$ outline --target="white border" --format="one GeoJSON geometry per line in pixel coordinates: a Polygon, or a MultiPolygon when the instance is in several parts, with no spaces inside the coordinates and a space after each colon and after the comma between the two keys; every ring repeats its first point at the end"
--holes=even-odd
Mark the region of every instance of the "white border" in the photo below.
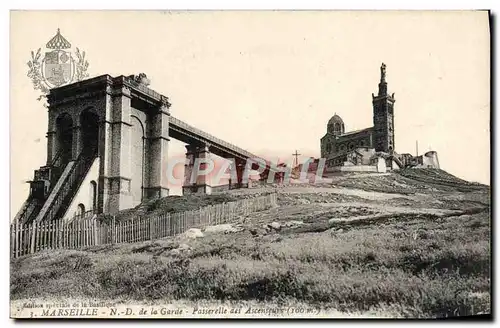
{"type": "MultiPolygon", "coordinates": [[[[4,49],[0,53],[3,68],[1,78],[1,98],[4,115],[0,123],[0,136],[1,149],[10,149],[9,130],[9,74],[9,25],[10,15],[9,10],[16,9],[32,10],[39,9],[45,10],[56,9],[70,10],[97,9],[128,9],[132,10],[177,9],[208,9],[212,10],[227,9],[261,9],[275,9],[279,10],[294,9],[306,10],[319,9],[355,10],[368,9],[384,10],[388,9],[397,10],[407,9],[414,10],[456,10],[479,9],[492,9],[492,14],[498,14],[500,1],[486,0],[467,1],[463,0],[445,1],[430,0],[410,1],[388,1],[384,0],[372,1],[367,0],[331,1],[310,0],[304,1],[289,0],[285,1],[265,0],[215,1],[195,1],[191,0],[158,2],[143,0],[123,0],[110,4],[94,0],[78,1],[34,1],[9,1],[3,0],[1,4],[1,19],[0,32],[1,40],[5,40],[4,49]]],[[[9,198],[10,193],[8,181],[10,181],[9,156],[3,156],[0,162],[0,181],[2,181],[0,203],[5,225],[1,261],[4,265],[2,272],[1,320],[9,326],[14,325],[14,321],[9,319],[9,257],[8,251],[9,247],[8,224],[10,215],[9,210],[10,203],[9,198]]],[[[84,325],[95,325],[102,326],[111,322],[88,322],[79,322],[84,325]]],[[[179,325],[179,323],[159,321],[155,324],[179,325]]],[[[54,322],[36,322],[45,326],[52,325],[54,322]]],[[[263,325],[278,323],[276,322],[258,322],[263,325]]],[[[495,34],[493,42],[498,43],[498,34],[495,34]]],[[[498,94],[498,83],[492,91],[498,94]]],[[[58,324],[65,326],[73,322],[70,321],[58,324]]],[[[494,122],[498,128],[498,114],[494,122]]],[[[353,324],[365,324],[373,322],[357,322],[353,324]]],[[[494,234],[500,223],[496,222],[494,234]]],[[[492,184],[496,186],[497,176],[492,184]]],[[[197,324],[202,322],[192,322],[188,324],[197,324]]],[[[337,322],[333,324],[345,324],[342,322],[337,322]]],[[[496,307],[494,313],[499,314],[496,307]]],[[[405,325],[405,321],[398,324],[405,325]]],[[[495,21],[498,25],[498,16],[495,21]]],[[[13,151],[26,151],[22,149],[13,151]]],[[[496,148],[499,142],[495,142],[496,148]]],[[[286,324],[292,322],[280,322],[286,324]]],[[[125,323],[122,321],[117,324],[125,323]]],[[[496,254],[495,250],[491,250],[496,254]]],[[[424,322],[428,324],[432,322],[424,322]]]]}

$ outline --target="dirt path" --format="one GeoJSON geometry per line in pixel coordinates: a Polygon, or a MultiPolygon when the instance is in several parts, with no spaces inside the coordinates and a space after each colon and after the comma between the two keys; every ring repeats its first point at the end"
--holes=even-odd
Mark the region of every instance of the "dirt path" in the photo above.
{"type": "Polygon", "coordinates": [[[356,196],[370,200],[387,200],[397,198],[402,198],[411,199],[411,197],[402,194],[390,193],[386,193],[371,191],[366,191],[361,189],[345,188],[333,187],[329,188],[325,187],[310,188],[306,187],[289,187],[281,190],[282,192],[289,193],[333,193],[343,195],[352,196],[356,196]]]}
{"type": "Polygon", "coordinates": [[[344,203],[333,204],[329,203],[321,203],[317,205],[324,207],[333,207],[337,208],[346,207],[357,207],[364,208],[375,209],[379,212],[385,214],[396,213],[400,213],[431,214],[438,215],[455,214],[463,212],[459,210],[453,210],[434,208],[418,208],[412,207],[394,206],[383,204],[372,203],[350,202],[346,202],[344,203]]]}
{"type": "Polygon", "coordinates": [[[239,194],[248,194],[261,193],[267,191],[275,190],[282,193],[298,194],[323,193],[331,193],[350,196],[356,196],[370,200],[380,200],[382,201],[397,198],[413,199],[410,196],[396,193],[386,193],[371,191],[367,191],[359,189],[340,187],[326,187],[304,186],[285,186],[287,187],[271,188],[263,188],[247,189],[245,190],[241,189],[233,191],[230,193],[239,194]]]}

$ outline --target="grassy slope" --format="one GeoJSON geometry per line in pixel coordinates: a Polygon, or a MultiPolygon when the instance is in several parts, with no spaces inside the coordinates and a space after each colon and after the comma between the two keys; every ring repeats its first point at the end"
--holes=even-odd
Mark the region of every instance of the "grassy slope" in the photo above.
{"type": "Polygon", "coordinates": [[[357,196],[334,193],[290,193],[283,189],[279,198],[280,208],[255,214],[238,222],[239,232],[227,233],[205,233],[203,238],[191,239],[183,236],[136,244],[97,247],[81,251],[44,252],[13,261],[11,279],[11,298],[16,299],[38,297],[62,297],[166,302],[170,300],[192,301],[201,299],[219,302],[228,302],[237,300],[279,303],[307,303],[346,312],[374,310],[407,316],[434,317],[473,314],[490,311],[490,233],[489,192],[486,188],[470,191],[449,190],[449,185],[435,184],[424,194],[420,181],[396,175],[344,180],[352,188],[363,181],[373,180],[362,188],[376,190],[390,178],[410,193],[383,200],[367,200],[357,196]],[[291,220],[302,221],[299,225],[273,230],[263,226],[275,220],[283,224],[291,220]]]}

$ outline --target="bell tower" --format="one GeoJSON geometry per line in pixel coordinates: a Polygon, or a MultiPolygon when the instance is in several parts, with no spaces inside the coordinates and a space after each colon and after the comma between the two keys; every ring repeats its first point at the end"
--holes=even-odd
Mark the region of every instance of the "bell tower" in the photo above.
{"type": "Polygon", "coordinates": [[[386,78],[386,66],[383,62],[380,68],[381,75],[378,87],[378,95],[376,96],[372,93],[373,114],[374,136],[373,145],[376,151],[392,153],[395,149],[394,130],[394,102],[395,104],[394,93],[391,95],[388,94],[386,78]]]}

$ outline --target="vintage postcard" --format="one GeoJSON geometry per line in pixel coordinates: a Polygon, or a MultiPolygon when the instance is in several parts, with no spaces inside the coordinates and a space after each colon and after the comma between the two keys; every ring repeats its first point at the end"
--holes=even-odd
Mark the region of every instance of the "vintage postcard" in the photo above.
{"type": "Polygon", "coordinates": [[[10,133],[11,137],[10,310],[11,318],[248,318],[418,318],[491,317],[490,114],[490,13],[486,11],[10,11],[10,133]]]}

